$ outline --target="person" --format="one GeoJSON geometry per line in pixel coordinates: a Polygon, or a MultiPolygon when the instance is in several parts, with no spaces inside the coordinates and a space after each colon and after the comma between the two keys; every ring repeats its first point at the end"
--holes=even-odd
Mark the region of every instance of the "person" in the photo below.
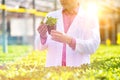
{"type": "MultiPolygon", "coordinates": [[[[90,62],[90,55],[95,52],[98,47],[100,43],[100,36],[98,19],[96,16],[90,15],[80,6],[80,1],[78,0],[70,0],[72,1],[66,0],[60,0],[62,7],[61,9],[48,13],[47,17],[50,17],[57,18],[56,29],[57,30],[52,30],[50,34],[48,34],[47,27],[46,23],[40,25],[37,30],[39,33],[40,34],[36,36],[35,41],[35,48],[39,50],[47,49],[48,50],[46,58],[46,67],[57,66],[65,66],[74,67],[78,67],[84,64],[89,64],[90,62]]],[[[46,17],[44,21],[44,22],[46,21],[46,17]]]]}

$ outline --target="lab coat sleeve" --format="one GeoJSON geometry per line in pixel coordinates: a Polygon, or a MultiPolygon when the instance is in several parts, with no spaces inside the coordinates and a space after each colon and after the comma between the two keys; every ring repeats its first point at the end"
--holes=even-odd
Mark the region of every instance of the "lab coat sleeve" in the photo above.
{"type": "Polygon", "coordinates": [[[97,17],[90,17],[87,21],[86,25],[88,26],[86,27],[83,35],[84,37],[84,39],[76,38],[76,45],[75,50],[77,53],[84,54],[91,54],[95,52],[98,47],[100,43],[100,38],[99,23],[97,17]]]}

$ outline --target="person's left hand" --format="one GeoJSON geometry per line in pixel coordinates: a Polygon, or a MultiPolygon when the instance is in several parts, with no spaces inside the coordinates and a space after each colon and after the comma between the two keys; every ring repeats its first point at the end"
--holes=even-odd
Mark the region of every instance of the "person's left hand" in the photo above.
{"type": "Polygon", "coordinates": [[[51,32],[52,40],[59,42],[64,43],[70,44],[72,39],[71,37],[67,36],[67,35],[62,33],[55,30],[52,30],[51,32]]]}

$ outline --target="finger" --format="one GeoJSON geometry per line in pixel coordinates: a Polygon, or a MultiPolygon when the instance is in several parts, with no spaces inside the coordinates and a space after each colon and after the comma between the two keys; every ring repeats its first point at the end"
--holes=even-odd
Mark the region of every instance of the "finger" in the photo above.
{"type": "Polygon", "coordinates": [[[37,29],[38,33],[39,32],[41,31],[43,26],[41,24],[37,29]]]}
{"type": "Polygon", "coordinates": [[[59,34],[63,34],[61,32],[54,30],[53,31],[53,32],[59,34]]]}
{"type": "Polygon", "coordinates": [[[41,32],[44,28],[43,24],[42,27],[41,25],[39,29],[41,32]]]}
{"type": "Polygon", "coordinates": [[[45,35],[47,31],[41,31],[40,33],[41,35],[45,35]]]}
{"type": "Polygon", "coordinates": [[[53,38],[51,39],[57,42],[63,42],[59,39],[51,37],[53,38]]]}
{"type": "Polygon", "coordinates": [[[43,35],[47,33],[47,29],[43,29],[45,28],[38,30],[38,32],[42,35],[43,33],[43,35]]]}
{"type": "Polygon", "coordinates": [[[47,29],[45,26],[42,26],[39,30],[40,32],[45,31],[46,33],[47,29]]]}
{"type": "Polygon", "coordinates": [[[55,35],[53,34],[51,35],[53,39],[59,39],[61,37],[59,35],[55,35]]]}
{"type": "Polygon", "coordinates": [[[53,32],[55,31],[51,32],[51,36],[55,36],[58,37],[62,36],[62,34],[58,32],[53,32]]]}
{"type": "Polygon", "coordinates": [[[55,35],[54,36],[53,34],[52,39],[55,40],[59,41],[60,39],[60,37],[55,35]]]}
{"type": "Polygon", "coordinates": [[[43,24],[43,27],[47,28],[47,25],[45,24],[43,24]]]}
{"type": "Polygon", "coordinates": [[[51,32],[51,36],[54,37],[60,36],[59,35],[53,32],[51,32]]]}
{"type": "Polygon", "coordinates": [[[47,29],[48,28],[43,27],[45,28],[41,28],[40,31],[45,31],[46,33],[47,29]]]}
{"type": "Polygon", "coordinates": [[[63,34],[61,32],[54,30],[53,30],[50,32],[58,34],[63,34]]]}
{"type": "Polygon", "coordinates": [[[40,32],[41,35],[45,35],[47,32],[48,31],[44,31],[40,32]]]}
{"type": "Polygon", "coordinates": [[[53,29],[50,31],[56,32],[58,30],[53,29]]]}

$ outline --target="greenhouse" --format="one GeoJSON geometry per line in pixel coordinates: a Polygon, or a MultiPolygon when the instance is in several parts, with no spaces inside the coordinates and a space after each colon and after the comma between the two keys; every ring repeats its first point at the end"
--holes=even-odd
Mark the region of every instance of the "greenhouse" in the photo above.
{"type": "MultiPolygon", "coordinates": [[[[64,15],[64,8],[61,7],[66,7],[65,3],[72,4],[69,0],[63,1],[65,0],[0,0],[0,80],[120,80],[120,49],[120,4],[120,0],[77,0],[81,4],[79,4],[82,9],[89,14],[92,21],[95,18],[90,16],[97,16],[98,19],[100,43],[99,42],[97,33],[96,28],[92,30],[96,33],[91,36],[85,36],[91,34],[89,31],[93,29],[86,28],[85,24],[89,26],[93,25],[91,20],[91,25],[84,22],[81,18],[86,17],[86,16],[81,17],[77,16],[73,18],[71,13],[72,17],[69,16],[70,13],[66,15],[66,12],[64,15]],[[43,24],[49,25],[45,21],[51,14],[55,14],[51,17],[57,17],[58,22],[55,23],[55,30],[51,31],[51,33],[47,33],[47,40],[46,35],[41,37],[43,31],[42,29],[40,33],[40,26],[45,25],[43,24]],[[58,26],[62,27],[64,25],[64,31],[66,30],[65,26],[69,25],[68,32],[63,32],[59,33],[59,36],[55,38],[54,31],[56,34],[58,29],[58,31],[62,30],[63,28],[60,29],[58,26]],[[65,66],[61,65],[54,65],[52,63],[48,63],[50,59],[54,64],[58,64],[63,58],[64,48],[65,50],[65,66]],[[90,64],[88,63],[77,66],[69,66],[73,64],[76,65],[80,62],[87,61],[86,57],[90,57],[90,64]],[[39,48],[41,48],[44,42],[47,44],[48,42],[47,48],[43,50],[39,48]],[[75,29],[76,25],[81,24],[84,27],[79,30],[79,28],[75,29]],[[39,35],[41,43],[36,42],[36,36],[39,35]],[[62,19],[61,16],[57,14],[58,10],[63,10],[61,14],[62,14],[62,19]],[[49,51],[52,52],[52,47],[54,53],[50,58],[49,51]],[[54,66],[46,67],[46,63],[54,66]],[[70,51],[74,53],[78,52],[82,54],[72,54],[70,51]],[[68,55],[74,59],[68,59],[68,55]],[[93,37],[96,41],[91,42],[93,37]],[[42,44],[42,37],[45,39],[42,44]],[[52,57],[57,55],[56,59],[52,57]],[[83,56],[78,58],[76,56],[83,56]],[[84,34],[84,28],[85,30],[86,33],[84,34]],[[74,22],[76,18],[76,24],[74,22]],[[63,54],[58,54],[61,52],[63,54]],[[74,62],[76,60],[79,62],[74,62]],[[63,22],[61,21],[63,18],[63,22]],[[37,50],[36,44],[38,48],[37,50]],[[44,22],[42,23],[43,19],[44,22]],[[71,34],[70,32],[71,29],[71,34]],[[76,42],[79,41],[81,42],[76,42]]],[[[86,22],[89,21],[89,15],[86,19],[86,22]]],[[[48,21],[52,24],[52,19],[48,21]]],[[[70,0],[74,2],[74,0],[70,0]]]]}

